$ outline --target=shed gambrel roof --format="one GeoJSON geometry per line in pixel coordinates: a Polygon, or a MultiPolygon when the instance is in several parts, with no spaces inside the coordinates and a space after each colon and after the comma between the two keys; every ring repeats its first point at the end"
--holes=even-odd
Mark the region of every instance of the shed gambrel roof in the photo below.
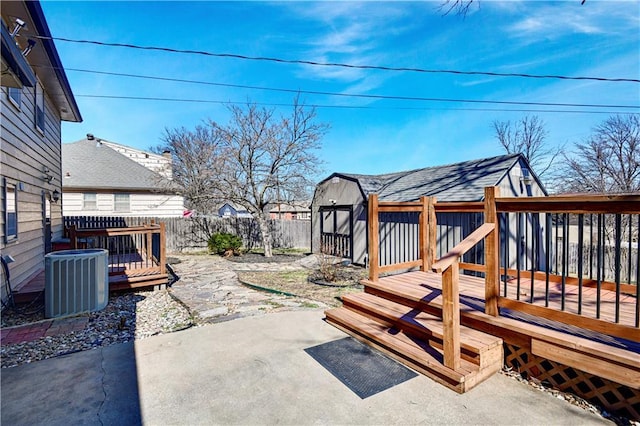
{"type": "Polygon", "coordinates": [[[163,177],[104,144],[97,143],[97,140],[85,140],[62,144],[62,185],[64,189],[80,188],[84,189],[134,191],[148,191],[161,192],[163,177]]]}
{"type": "Polygon", "coordinates": [[[341,173],[335,173],[326,180],[341,176],[358,182],[366,198],[370,193],[377,193],[381,201],[412,201],[417,200],[422,196],[434,196],[441,202],[483,201],[485,187],[498,185],[510,169],[521,160],[528,164],[521,154],[506,155],[440,166],[430,167],[395,173],[378,175],[368,175],[341,173]]]}

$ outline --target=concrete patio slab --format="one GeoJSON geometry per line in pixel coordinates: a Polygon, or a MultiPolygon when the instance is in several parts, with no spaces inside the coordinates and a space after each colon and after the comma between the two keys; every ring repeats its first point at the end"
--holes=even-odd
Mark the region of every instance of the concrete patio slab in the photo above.
{"type": "Polygon", "coordinates": [[[419,424],[612,424],[607,421],[545,393],[498,374],[468,393],[459,395],[423,376],[419,376],[365,399],[360,399],[303,350],[328,341],[344,338],[345,334],[322,321],[324,314],[318,310],[277,313],[238,319],[128,343],[101,348],[2,370],[2,424],[22,425],[51,424],[141,424],[158,425],[181,424],[419,424]]]}

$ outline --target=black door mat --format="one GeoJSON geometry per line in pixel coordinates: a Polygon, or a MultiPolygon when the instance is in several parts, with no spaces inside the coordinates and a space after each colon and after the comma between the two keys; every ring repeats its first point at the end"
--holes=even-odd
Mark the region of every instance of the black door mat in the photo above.
{"type": "Polygon", "coordinates": [[[351,390],[362,399],[366,398],[404,382],[417,376],[415,372],[358,341],[350,337],[348,337],[305,349],[306,352],[351,390]]]}

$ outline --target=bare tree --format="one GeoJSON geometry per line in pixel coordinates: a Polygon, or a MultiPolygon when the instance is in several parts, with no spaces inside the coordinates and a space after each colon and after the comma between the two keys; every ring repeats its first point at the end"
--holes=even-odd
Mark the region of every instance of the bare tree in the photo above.
{"type": "Polygon", "coordinates": [[[636,192],[640,191],[640,115],[636,114],[612,116],[596,127],[592,135],[583,143],[577,143],[575,152],[563,154],[565,166],[563,170],[564,182],[563,189],[568,192],[623,193],[636,192]]]}
{"type": "Polygon", "coordinates": [[[494,121],[493,125],[496,137],[508,154],[522,153],[537,174],[541,179],[545,173],[550,170],[559,154],[562,152],[564,146],[552,147],[547,146],[546,139],[548,133],[545,128],[545,124],[539,117],[535,116],[526,116],[514,123],[510,121],[494,121]]]}
{"type": "MultiPolygon", "coordinates": [[[[474,2],[480,7],[480,0],[444,0],[440,3],[439,10],[443,11],[444,15],[447,15],[454,11],[456,15],[464,17],[467,15],[471,6],[474,2]]],[[[586,0],[579,0],[582,6],[585,4],[586,0]]]]}
{"type": "Polygon", "coordinates": [[[213,191],[217,180],[217,174],[221,164],[218,154],[222,146],[223,139],[217,129],[204,125],[199,125],[192,131],[182,128],[170,130],[166,128],[163,138],[164,144],[153,150],[157,152],[168,151],[172,153],[172,179],[169,185],[183,196],[187,207],[202,213],[212,211],[220,200],[220,196],[213,191]]]}
{"type": "MultiPolygon", "coordinates": [[[[183,128],[165,132],[163,149],[169,149],[174,155],[174,183],[190,207],[202,212],[210,212],[222,202],[229,202],[246,208],[258,223],[262,237],[265,256],[272,257],[272,237],[267,218],[267,206],[280,202],[289,202],[306,198],[313,183],[310,179],[318,172],[321,163],[315,152],[320,146],[321,139],[328,129],[328,125],[315,122],[316,113],[314,108],[306,108],[296,97],[290,116],[278,116],[273,109],[260,108],[252,102],[243,107],[230,105],[231,119],[226,125],[210,121],[191,132],[183,128]]],[[[206,219],[203,224],[206,229],[206,219]]]]}
{"type": "MultiPolygon", "coordinates": [[[[445,0],[439,5],[439,10],[442,11],[445,16],[453,12],[457,15],[465,17],[469,11],[470,8],[474,0],[445,0]]],[[[475,4],[479,5],[479,1],[475,4]]]]}
{"type": "Polygon", "coordinates": [[[313,184],[309,179],[319,171],[320,161],[315,152],[320,146],[321,137],[327,132],[328,125],[314,122],[316,115],[315,108],[308,109],[295,98],[291,115],[287,117],[277,117],[273,109],[258,108],[255,104],[249,103],[246,107],[230,106],[232,116],[229,124],[222,126],[211,122],[212,127],[217,128],[224,139],[224,149],[222,153],[223,165],[216,187],[229,200],[245,207],[253,216],[258,223],[263,239],[265,257],[272,256],[272,236],[268,227],[266,207],[271,204],[284,201],[291,201],[308,193],[307,189],[313,184]]]}

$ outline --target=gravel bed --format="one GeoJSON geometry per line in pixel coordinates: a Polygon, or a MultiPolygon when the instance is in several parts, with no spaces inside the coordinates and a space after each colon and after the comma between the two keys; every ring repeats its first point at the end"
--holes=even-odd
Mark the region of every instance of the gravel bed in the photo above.
{"type": "MultiPolygon", "coordinates": [[[[168,289],[158,291],[141,291],[123,294],[111,297],[106,308],[100,311],[80,315],[89,319],[83,331],[41,338],[30,342],[9,345],[3,345],[0,349],[0,364],[2,368],[12,367],[61,355],[134,340],[185,329],[195,324],[187,309],[170,295],[168,289]]],[[[29,323],[42,318],[42,311],[27,316],[8,311],[2,313],[3,327],[12,324],[29,323]]]]}

